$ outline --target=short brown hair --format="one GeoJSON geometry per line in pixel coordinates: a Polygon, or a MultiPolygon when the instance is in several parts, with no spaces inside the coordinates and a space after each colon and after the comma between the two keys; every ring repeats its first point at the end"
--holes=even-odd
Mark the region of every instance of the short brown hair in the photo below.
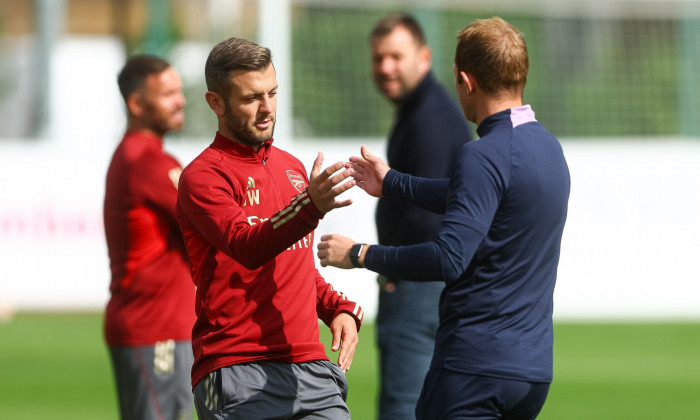
{"type": "Polygon", "coordinates": [[[171,66],[168,62],[156,56],[143,54],[134,56],[129,59],[119,73],[117,80],[120,92],[126,102],[128,97],[143,85],[148,76],[161,73],[171,66]]]}
{"type": "Polygon", "coordinates": [[[529,65],[527,49],[523,36],[514,26],[499,17],[476,20],[462,29],[457,36],[457,44],[455,56],[455,63],[457,70],[472,74],[481,88],[487,93],[492,94],[503,91],[522,92],[526,84],[529,65]]]}
{"type": "Polygon", "coordinates": [[[375,26],[370,35],[370,42],[374,40],[388,35],[396,28],[400,26],[405,27],[411,34],[413,38],[419,46],[423,47],[426,43],[424,34],[418,22],[411,15],[404,13],[391,13],[380,20],[375,26]]]}
{"type": "Polygon", "coordinates": [[[272,63],[271,52],[268,48],[262,47],[250,41],[239,38],[229,38],[216,45],[211,51],[206,62],[205,69],[205,78],[208,90],[219,94],[226,97],[230,91],[230,81],[229,74],[233,71],[238,70],[261,71],[265,69],[272,63]]]}

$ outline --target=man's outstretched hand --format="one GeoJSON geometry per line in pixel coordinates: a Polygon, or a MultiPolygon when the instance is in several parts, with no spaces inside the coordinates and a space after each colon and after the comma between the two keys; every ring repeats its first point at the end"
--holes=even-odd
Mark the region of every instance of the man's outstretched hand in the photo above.
{"type": "Polygon", "coordinates": [[[361,148],[361,157],[350,157],[350,162],[345,166],[355,170],[354,178],[357,182],[357,185],[370,195],[376,197],[382,197],[382,185],[385,177],[390,168],[381,158],[370,153],[364,144],[361,148]]]}
{"type": "Polygon", "coordinates": [[[354,175],[355,171],[353,168],[345,168],[346,164],[342,162],[338,162],[328,167],[322,171],[321,168],[323,161],[323,154],[319,152],[314,162],[309,179],[309,184],[307,190],[310,197],[317,209],[323,213],[326,213],[334,209],[344,207],[352,204],[352,200],[335,201],[336,197],[356,185],[356,181],[353,179],[343,182],[354,175]]]}

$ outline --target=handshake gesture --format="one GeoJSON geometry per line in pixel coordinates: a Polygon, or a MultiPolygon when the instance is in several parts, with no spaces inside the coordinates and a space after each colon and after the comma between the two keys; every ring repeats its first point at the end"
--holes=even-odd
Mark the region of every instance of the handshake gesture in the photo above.
{"type": "Polygon", "coordinates": [[[350,157],[350,163],[337,162],[322,171],[321,167],[323,163],[323,155],[320,151],[314,162],[309,179],[308,193],[315,206],[322,212],[326,213],[334,209],[345,207],[353,203],[351,199],[336,202],[335,198],[344,192],[357,185],[370,195],[376,197],[382,197],[382,184],[385,176],[390,168],[378,157],[371,154],[364,145],[360,148],[362,157],[350,157]],[[354,179],[343,182],[350,177],[354,179]],[[337,174],[343,167],[343,171],[337,174]]]}

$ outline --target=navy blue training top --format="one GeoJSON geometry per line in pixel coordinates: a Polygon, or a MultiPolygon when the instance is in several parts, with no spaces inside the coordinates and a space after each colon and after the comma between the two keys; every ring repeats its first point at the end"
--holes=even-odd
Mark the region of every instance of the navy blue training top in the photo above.
{"type": "Polygon", "coordinates": [[[561,239],[566,218],[570,185],[570,176],[560,143],[537,122],[530,107],[526,105],[497,113],[486,118],[477,129],[480,139],[465,144],[460,151],[451,179],[434,180],[410,176],[391,169],[387,174],[383,186],[383,194],[406,198],[426,209],[445,213],[436,241],[402,247],[370,246],[364,263],[368,269],[392,277],[419,281],[426,278],[441,279],[447,283],[440,300],[440,320],[432,366],[466,373],[535,382],[552,382],[552,307],[561,239]]]}

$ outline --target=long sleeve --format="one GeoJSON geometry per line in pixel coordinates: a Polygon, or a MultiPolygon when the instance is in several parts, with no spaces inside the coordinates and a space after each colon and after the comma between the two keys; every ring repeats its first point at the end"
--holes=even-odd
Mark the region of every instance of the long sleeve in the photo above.
{"type": "Polygon", "coordinates": [[[335,290],[331,284],[327,283],[317,270],[316,271],[317,311],[320,319],[328,326],[336,316],[343,312],[346,312],[352,315],[356,322],[358,331],[360,330],[361,325],[364,315],[363,310],[359,304],[353,301],[349,300],[347,296],[343,293],[335,290]]]}
{"type": "Polygon", "coordinates": [[[498,207],[503,186],[503,178],[483,156],[474,148],[464,148],[460,155],[452,180],[430,180],[390,171],[385,178],[385,192],[393,196],[399,196],[420,206],[435,211],[444,210],[445,214],[438,237],[435,241],[410,246],[394,247],[375,245],[370,247],[365,258],[365,267],[386,276],[418,281],[428,278],[448,282],[458,279],[466,272],[474,254],[487,232],[491,221],[498,207]],[[445,203],[445,208],[440,208],[441,203],[445,203]]]}
{"type": "Polygon", "coordinates": [[[382,195],[401,199],[409,202],[421,208],[435,213],[444,214],[447,202],[447,196],[449,188],[449,179],[436,179],[424,178],[403,173],[391,169],[386,175],[382,187],[382,195]]]}
{"type": "Polygon", "coordinates": [[[323,215],[311,201],[306,189],[296,196],[281,210],[268,219],[253,219],[248,217],[239,203],[245,201],[246,190],[235,182],[223,182],[224,178],[219,174],[215,174],[216,168],[203,168],[193,176],[183,176],[180,183],[180,194],[179,203],[181,214],[186,223],[206,241],[238,262],[248,269],[254,269],[266,263],[300,239],[314,230],[323,215]]]}

